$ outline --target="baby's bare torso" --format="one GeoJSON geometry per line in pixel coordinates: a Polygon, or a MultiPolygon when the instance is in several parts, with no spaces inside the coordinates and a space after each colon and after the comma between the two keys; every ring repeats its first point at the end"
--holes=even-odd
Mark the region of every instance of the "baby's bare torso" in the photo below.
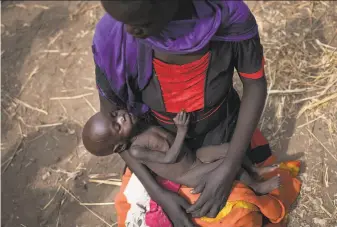
{"type": "MultiPolygon", "coordinates": [[[[144,161],[143,162],[146,166],[159,176],[165,179],[171,180],[171,181],[191,187],[195,187],[202,178],[219,165],[219,161],[214,162],[210,163],[202,163],[196,156],[195,152],[192,151],[188,148],[184,144],[182,154],[178,159],[176,163],[170,164],[164,164],[152,162],[144,161]]],[[[136,137],[134,141],[131,146],[138,146],[145,147],[152,150],[156,150],[160,152],[167,152],[173,143],[174,139],[174,136],[165,130],[161,128],[157,127],[151,127],[136,137]]]]}

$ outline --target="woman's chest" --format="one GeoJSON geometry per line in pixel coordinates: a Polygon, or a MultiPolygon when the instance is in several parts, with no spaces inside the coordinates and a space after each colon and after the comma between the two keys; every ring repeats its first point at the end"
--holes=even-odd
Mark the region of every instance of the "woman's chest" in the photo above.
{"type": "Polygon", "coordinates": [[[146,104],[153,110],[159,112],[163,112],[178,113],[183,109],[188,112],[192,112],[202,110],[209,109],[219,104],[226,96],[229,90],[232,86],[232,79],[234,68],[232,52],[223,44],[218,44],[210,47],[192,55],[171,55],[155,52],[152,67],[152,76],[147,85],[141,92],[142,102],[146,104]]]}

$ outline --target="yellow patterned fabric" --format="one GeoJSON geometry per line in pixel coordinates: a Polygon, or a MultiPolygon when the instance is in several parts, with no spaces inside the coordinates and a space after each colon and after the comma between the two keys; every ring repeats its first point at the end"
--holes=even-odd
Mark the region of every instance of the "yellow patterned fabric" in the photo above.
{"type": "Polygon", "coordinates": [[[244,201],[230,201],[232,202],[227,202],[225,207],[221,210],[215,218],[202,217],[201,220],[210,223],[222,220],[225,216],[226,216],[235,208],[241,208],[248,209],[252,211],[258,211],[259,209],[258,207],[251,203],[244,201]]]}
{"type": "Polygon", "coordinates": [[[300,170],[300,161],[287,161],[289,162],[284,162],[280,163],[280,167],[278,168],[290,171],[290,173],[292,177],[296,177],[298,174],[300,170]]]}

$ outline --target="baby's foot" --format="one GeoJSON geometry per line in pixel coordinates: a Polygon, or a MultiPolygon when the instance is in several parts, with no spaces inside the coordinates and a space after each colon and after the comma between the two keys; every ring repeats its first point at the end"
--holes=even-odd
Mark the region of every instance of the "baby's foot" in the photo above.
{"type": "Polygon", "coordinates": [[[251,187],[256,193],[261,194],[266,194],[272,191],[277,188],[279,188],[280,184],[280,175],[277,175],[263,182],[257,182],[251,185],[251,187]]]}

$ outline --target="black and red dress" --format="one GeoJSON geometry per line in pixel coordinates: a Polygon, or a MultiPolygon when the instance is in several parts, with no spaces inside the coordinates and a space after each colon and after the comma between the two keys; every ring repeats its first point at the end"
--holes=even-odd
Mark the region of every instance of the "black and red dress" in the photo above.
{"type": "MultiPolygon", "coordinates": [[[[174,65],[166,63],[158,59],[153,58],[153,74],[146,87],[137,94],[138,101],[146,104],[150,109],[151,115],[155,118],[157,123],[169,131],[175,134],[176,128],[172,120],[177,113],[184,110],[191,114],[191,124],[189,128],[187,142],[190,148],[194,150],[204,146],[220,144],[229,141],[234,130],[240,105],[240,100],[238,95],[233,86],[233,78],[234,68],[242,78],[258,79],[264,76],[264,64],[263,51],[258,35],[254,38],[238,42],[211,42],[209,51],[199,59],[193,62],[182,65],[174,65]]],[[[110,94],[109,99],[118,104],[118,99],[111,91],[103,71],[96,65],[97,86],[106,94],[110,94]]],[[[251,150],[248,154],[252,161],[257,163],[262,161],[271,155],[268,144],[258,147],[258,151],[251,150]]],[[[148,46],[141,44],[140,51],[148,51],[148,46]]],[[[138,72],[142,72],[145,65],[138,64],[138,72]]]]}

